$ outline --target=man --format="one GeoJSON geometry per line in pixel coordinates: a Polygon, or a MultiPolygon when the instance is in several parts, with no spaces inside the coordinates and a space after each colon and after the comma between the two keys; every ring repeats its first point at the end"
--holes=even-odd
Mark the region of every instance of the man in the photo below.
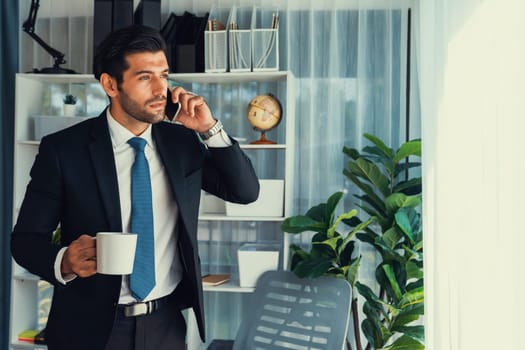
{"type": "MultiPolygon", "coordinates": [[[[20,265],[55,285],[53,301],[45,331],[49,350],[71,350],[184,349],[186,326],[180,310],[193,307],[201,337],[204,341],[204,326],[201,275],[197,246],[197,221],[201,188],[230,202],[247,203],[257,200],[259,185],[252,165],[237,143],[226,134],[218,120],[214,119],[204,99],[178,87],[171,91],[171,102],[180,104],[180,110],[171,123],[166,121],[168,82],[168,66],[165,51],[165,44],[157,31],[143,26],[130,26],[111,33],[99,46],[94,61],[94,73],[110,100],[110,105],[100,116],[43,138],[31,172],[31,178],[12,235],[11,249],[14,258],[20,265]],[[101,231],[132,232],[136,211],[132,209],[133,197],[134,167],[140,151],[135,148],[134,141],[143,144],[151,185],[151,207],[154,254],[154,283],[142,297],[135,291],[131,277],[98,274],[96,268],[96,242],[91,238],[101,231]],[[49,239],[59,223],[61,228],[61,246],[52,244],[49,239]]],[[[138,250],[143,232],[137,232],[139,236],[138,250]]],[[[134,269],[142,263],[135,259],[134,269]]]]}

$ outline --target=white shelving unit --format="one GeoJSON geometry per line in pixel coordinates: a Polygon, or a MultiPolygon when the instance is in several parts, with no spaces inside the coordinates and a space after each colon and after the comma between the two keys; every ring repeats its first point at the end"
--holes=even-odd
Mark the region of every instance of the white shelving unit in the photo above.
{"type": "MultiPolygon", "coordinates": [[[[284,218],[292,214],[293,165],[294,153],[294,78],[290,72],[253,72],[248,73],[204,73],[170,74],[171,80],[206,96],[213,112],[219,110],[227,111],[225,115],[218,116],[224,124],[228,133],[245,133],[244,137],[256,139],[257,135],[250,127],[244,113],[236,113],[242,104],[244,110],[253,96],[244,96],[244,100],[229,95],[243,89],[259,94],[270,92],[280,100],[283,106],[283,119],[277,128],[269,134],[278,144],[262,145],[242,144],[241,146],[255,161],[256,171],[263,173],[267,177],[273,177],[284,180],[284,208],[282,217],[235,217],[217,214],[202,214],[199,221],[204,225],[217,225],[233,223],[251,225],[257,222],[262,223],[279,225],[284,218]],[[276,162],[273,166],[274,170],[268,173],[263,165],[266,159],[266,154],[273,154],[269,159],[276,162]],[[225,100],[229,101],[229,105],[213,106],[225,100]]],[[[18,74],[16,79],[14,167],[14,186],[13,217],[14,223],[29,180],[29,173],[38,149],[39,142],[34,140],[33,124],[32,117],[36,115],[61,115],[63,94],[72,93],[79,96],[80,108],[84,115],[97,116],[107,103],[106,96],[92,75],[68,75],[18,74]]],[[[29,273],[13,261],[11,288],[10,349],[33,349],[44,350],[46,346],[18,342],[18,334],[27,329],[35,329],[38,324],[38,286],[39,278],[29,273]]],[[[233,277],[230,282],[217,286],[204,288],[205,293],[252,293],[254,288],[241,288],[237,280],[233,277]]],[[[201,344],[197,334],[196,326],[189,314],[188,331],[188,350],[205,348],[207,344],[201,344]]],[[[288,236],[282,233],[280,243],[282,247],[282,266],[288,266],[288,236]]],[[[264,239],[264,233],[255,233],[256,239],[264,239]]],[[[213,339],[213,334],[207,334],[208,339],[213,339]]]]}

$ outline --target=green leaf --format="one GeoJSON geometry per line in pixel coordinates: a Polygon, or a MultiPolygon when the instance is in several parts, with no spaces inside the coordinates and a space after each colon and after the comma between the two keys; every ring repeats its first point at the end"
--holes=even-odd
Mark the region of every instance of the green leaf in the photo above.
{"type": "Polygon", "coordinates": [[[353,228],[343,240],[343,243],[341,247],[340,246],[340,251],[342,251],[348,243],[352,237],[353,238],[357,233],[363,232],[365,228],[366,228],[376,220],[376,217],[372,217],[367,220],[368,221],[362,222],[353,228]]]}
{"type": "Polygon", "coordinates": [[[370,183],[381,193],[386,197],[390,194],[390,183],[389,178],[384,175],[381,171],[376,164],[362,158],[358,158],[355,162],[348,162],[348,169],[355,175],[364,179],[370,183]]]}
{"type": "Polygon", "coordinates": [[[396,153],[393,159],[394,163],[398,163],[403,159],[409,156],[416,156],[421,157],[421,140],[414,140],[406,142],[402,145],[401,146],[396,153]]]}
{"type": "Polygon", "coordinates": [[[402,309],[406,308],[411,305],[422,304],[424,303],[424,291],[423,287],[421,287],[408,292],[404,294],[402,298],[399,301],[398,306],[401,310],[402,309]]]}
{"type": "Polygon", "coordinates": [[[302,215],[298,215],[292,217],[286,218],[281,225],[281,229],[282,231],[294,234],[301,233],[306,231],[323,232],[325,231],[327,226],[325,223],[314,220],[307,216],[302,215]]]}
{"type": "Polygon", "coordinates": [[[419,267],[412,261],[408,261],[406,264],[407,278],[408,280],[413,279],[419,279],[423,277],[423,269],[419,267]]]}
{"type": "Polygon", "coordinates": [[[307,211],[305,215],[310,218],[316,221],[324,223],[327,228],[328,224],[330,218],[326,216],[326,203],[321,203],[317,205],[312,207],[307,211]]]}
{"type": "Polygon", "coordinates": [[[361,257],[360,257],[350,265],[346,272],[347,280],[354,289],[355,285],[357,279],[357,275],[361,261],[361,257]]]}
{"type": "Polygon", "coordinates": [[[349,157],[355,160],[356,159],[360,157],[360,153],[355,148],[351,148],[344,146],[343,149],[343,153],[349,157]]]}
{"type": "Polygon", "coordinates": [[[333,237],[331,238],[330,238],[320,242],[312,242],[312,245],[317,247],[322,246],[328,247],[335,257],[336,253],[338,244],[338,242],[342,240],[342,238],[340,237],[333,237]]]}
{"type": "Polygon", "coordinates": [[[325,210],[325,214],[326,222],[327,222],[329,226],[333,224],[334,217],[336,208],[341,199],[343,195],[343,192],[336,192],[330,196],[326,203],[325,210]]]}
{"type": "Polygon", "coordinates": [[[385,304],[383,300],[382,300],[367,286],[363,284],[358,281],[356,281],[356,285],[355,285],[358,291],[367,301],[370,305],[370,307],[371,307],[379,313],[384,315],[387,316],[383,306],[385,304]]]}
{"type": "Polygon", "coordinates": [[[380,149],[384,156],[390,159],[394,156],[394,151],[390,148],[385,145],[379,138],[371,134],[365,132],[364,137],[370,141],[376,146],[380,149]]]}
{"type": "Polygon", "coordinates": [[[347,244],[343,246],[342,243],[337,249],[340,251],[339,255],[339,259],[341,266],[347,266],[351,264],[355,259],[353,259],[355,243],[355,240],[350,240],[347,244]]]}
{"type": "Polygon", "coordinates": [[[369,302],[365,302],[363,306],[363,311],[367,318],[362,322],[362,328],[368,341],[372,343],[376,347],[380,348],[385,344],[392,335],[392,333],[383,325],[383,321],[381,315],[369,302]]]}
{"type": "Polygon", "coordinates": [[[374,324],[370,318],[365,318],[361,324],[361,328],[368,342],[372,347],[372,349],[377,349],[376,340],[380,336],[376,335],[380,332],[379,331],[374,325],[374,324]]]}
{"type": "Polygon", "coordinates": [[[351,181],[362,191],[370,198],[369,200],[375,204],[371,205],[375,208],[380,208],[383,213],[385,209],[384,201],[377,195],[372,187],[368,184],[362,181],[353,173],[349,169],[344,169],[343,174],[351,181]]]}
{"type": "Polygon", "coordinates": [[[382,350],[423,350],[424,348],[424,344],[418,341],[417,340],[405,335],[404,335],[394,341],[394,343],[389,346],[383,348],[382,350]]]}
{"type": "Polygon", "coordinates": [[[404,334],[422,343],[424,343],[424,326],[420,325],[415,325],[417,326],[402,326],[397,328],[396,331],[404,334]]]}
{"type": "Polygon", "coordinates": [[[403,234],[394,226],[384,232],[383,237],[383,239],[385,243],[390,249],[394,249],[396,246],[398,242],[403,236],[403,234]]]}
{"type": "Polygon", "coordinates": [[[353,209],[348,212],[340,215],[338,217],[329,229],[328,228],[327,235],[329,237],[333,237],[339,224],[345,219],[349,219],[357,215],[357,209],[353,209]]]}
{"type": "Polygon", "coordinates": [[[314,259],[304,260],[300,262],[295,266],[293,270],[295,274],[299,277],[303,278],[307,277],[310,278],[314,278],[319,277],[325,274],[332,266],[332,259],[320,258],[318,259],[314,259]]]}
{"type": "Polygon", "coordinates": [[[396,329],[401,326],[408,324],[419,319],[424,313],[424,304],[418,304],[412,305],[406,308],[401,310],[397,316],[394,319],[391,326],[392,329],[396,329]]]}
{"type": "Polygon", "coordinates": [[[396,277],[394,270],[392,266],[387,264],[383,264],[382,267],[383,271],[384,271],[387,278],[394,293],[395,294],[396,300],[400,300],[402,296],[402,292],[398,283],[396,277]]]}
{"type": "Polygon", "coordinates": [[[402,181],[394,185],[392,191],[393,193],[397,193],[397,192],[406,194],[407,195],[413,195],[420,194],[422,190],[422,181],[421,177],[416,177],[418,178],[413,178],[406,181],[402,181]]]}
{"type": "Polygon", "coordinates": [[[405,162],[396,163],[394,173],[394,178],[397,178],[400,174],[405,173],[407,169],[408,170],[416,168],[421,167],[421,162],[417,162],[409,161],[410,162],[405,161],[405,162]]]}
{"type": "Polygon", "coordinates": [[[398,209],[406,207],[415,207],[421,204],[421,196],[408,196],[404,194],[400,193],[393,193],[385,199],[386,208],[388,213],[395,213],[398,209]]]}
{"type": "Polygon", "coordinates": [[[415,242],[413,234],[413,226],[415,226],[419,223],[417,219],[419,218],[413,215],[413,211],[411,212],[405,208],[401,208],[394,214],[396,224],[410,241],[411,246],[413,246],[415,242]],[[409,215],[411,215],[412,219],[410,218],[409,215]]]}

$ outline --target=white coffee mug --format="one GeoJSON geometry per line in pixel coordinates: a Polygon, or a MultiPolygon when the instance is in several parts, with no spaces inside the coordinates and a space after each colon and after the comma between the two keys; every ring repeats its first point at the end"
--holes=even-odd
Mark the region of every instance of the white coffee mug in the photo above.
{"type": "Polygon", "coordinates": [[[97,268],[97,272],[102,274],[117,275],[127,275],[132,273],[136,247],[137,238],[137,234],[132,233],[112,232],[99,232],[96,236],[97,268]]]}

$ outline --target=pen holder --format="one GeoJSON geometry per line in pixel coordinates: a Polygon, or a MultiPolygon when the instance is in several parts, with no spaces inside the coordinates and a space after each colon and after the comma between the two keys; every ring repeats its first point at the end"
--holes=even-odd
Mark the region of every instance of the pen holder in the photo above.
{"type": "Polygon", "coordinates": [[[277,71],[279,68],[279,34],[278,36],[279,21],[278,10],[275,8],[255,8],[252,24],[252,71],[277,71]]]}
{"type": "Polygon", "coordinates": [[[226,24],[228,20],[230,9],[226,8],[214,8],[211,9],[206,28],[204,33],[205,49],[204,48],[205,60],[205,72],[226,72],[228,69],[227,53],[228,49],[226,24]]]}
{"type": "Polygon", "coordinates": [[[252,39],[251,30],[254,7],[246,8],[238,8],[234,6],[231,11],[228,23],[229,65],[231,72],[247,72],[251,71],[252,65],[252,39]]]}
{"type": "Polygon", "coordinates": [[[278,28],[274,29],[256,29],[252,30],[252,40],[253,44],[252,47],[253,71],[277,71],[279,66],[278,36],[278,28]]]}

